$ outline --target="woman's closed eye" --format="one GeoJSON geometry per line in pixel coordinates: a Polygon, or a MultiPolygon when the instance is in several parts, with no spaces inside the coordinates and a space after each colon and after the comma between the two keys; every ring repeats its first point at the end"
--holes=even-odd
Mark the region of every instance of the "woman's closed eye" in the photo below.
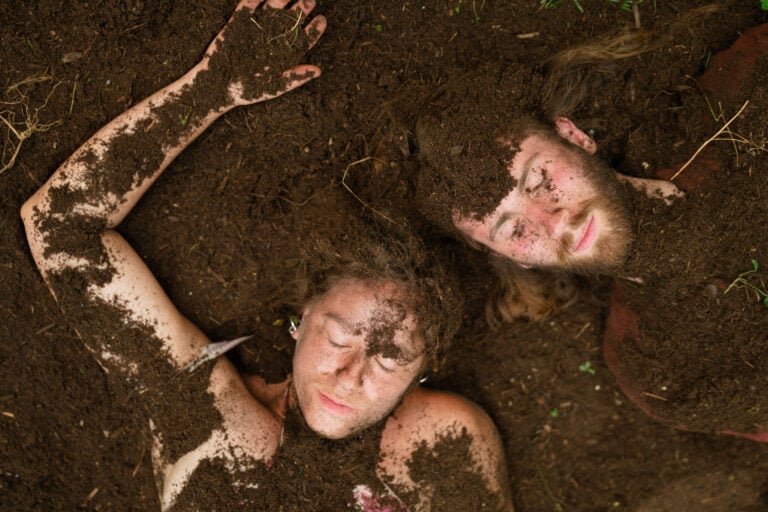
{"type": "Polygon", "coordinates": [[[337,341],[329,337],[328,336],[327,340],[330,345],[336,348],[344,348],[347,346],[337,341]]]}
{"type": "Polygon", "coordinates": [[[376,355],[374,359],[379,367],[386,372],[391,373],[396,372],[399,366],[399,363],[397,359],[385,357],[380,355],[376,355]]]}
{"type": "Polygon", "coordinates": [[[339,349],[347,348],[349,345],[347,337],[340,330],[331,328],[325,328],[325,337],[328,343],[333,347],[339,349]]]}

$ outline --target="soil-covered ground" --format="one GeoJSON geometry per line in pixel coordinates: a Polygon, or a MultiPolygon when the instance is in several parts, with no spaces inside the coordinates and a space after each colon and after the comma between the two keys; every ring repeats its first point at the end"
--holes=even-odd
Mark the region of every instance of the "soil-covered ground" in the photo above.
{"type": "MultiPolygon", "coordinates": [[[[294,277],[284,273],[296,256],[292,249],[316,225],[333,224],[338,203],[324,204],[317,194],[329,188],[342,192],[352,208],[392,208],[391,198],[408,198],[416,165],[413,126],[423,103],[437,86],[490,60],[521,60],[534,69],[559,50],[636,23],[633,13],[604,0],[567,1],[547,10],[536,1],[451,0],[435,1],[322,0],[314,11],[327,17],[330,27],[306,60],[322,67],[322,77],[276,101],[232,111],[178,158],[120,229],[147,262],[180,310],[215,340],[256,332],[260,340],[242,348],[242,363],[274,380],[285,374],[292,344],[283,327],[272,325],[286,314],[281,296],[294,277]],[[300,215],[303,205],[312,206],[310,215],[300,215]]],[[[157,510],[148,429],[133,397],[115,390],[60,311],[31,261],[18,212],[22,203],[90,135],[116,115],[190,69],[234,10],[234,0],[86,2],[37,1],[0,4],[0,112],[20,133],[29,130],[14,165],[0,175],[0,427],[0,509],[5,510],[157,510]]],[[[463,324],[444,369],[428,385],[459,392],[483,406],[495,420],[504,441],[517,511],[768,511],[768,446],[738,437],[675,430],[647,416],[624,395],[601,353],[611,283],[595,279],[582,282],[582,301],[540,323],[513,323],[491,331],[484,318],[485,301],[494,284],[486,255],[434,235],[428,240],[453,257],[467,301],[463,324]]],[[[631,306],[642,311],[640,329],[648,333],[674,325],[680,350],[660,344],[636,376],[645,391],[673,405],[722,400],[765,420],[765,404],[741,403],[731,384],[745,381],[753,395],[766,387],[765,374],[746,369],[767,367],[758,345],[765,337],[767,312],[747,286],[722,293],[756,258],[760,267],[748,281],[765,291],[767,258],[765,218],[768,184],[766,66],[752,78],[755,96],[722,99],[726,120],[749,98],[750,106],[730,128],[752,144],[715,143],[716,153],[703,155],[721,162],[711,188],[689,191],[689,206],[676,206],[638,226],[644,258],[632,258],[632,274],[660,293],[655,300],[638,293],[631,306]],[[717,343],[742,343],[735,359],[721,362],[732,383],[692,395],[677,375],[697,383],[696,367],[714,368],[717,343]],[[674,284],[683,267],[696,284],[684,289],[674,284]],[[690,230],[698,234],[690,244],[680,242],[690,230]],[[745,203],[758,205],[749,213],[739,214],[745,203]]],[[[573,114],[579,124],[594,129],[601,156],[625,173],[643,176],[684,163],[723,121],[714,122],[697,83],[712,55],[729,47],[745,30],[768,21],[757,0],[726,2],[718,13],[691,23],[666,45],[604,77],[591,102],[573,114]]],[[[691,0],[644,2],[638,4],[638,19],[646,29],[667,25],[701,3],[691,0]]],[[[18,143],[15,134],[0,127],[5,140],[3,164],[9,161],[18,143]]],[[[735,430],[756,427],[742,416],[735,430]]],[[[324,510],[320,496],[311,509],[324,510]]]]}

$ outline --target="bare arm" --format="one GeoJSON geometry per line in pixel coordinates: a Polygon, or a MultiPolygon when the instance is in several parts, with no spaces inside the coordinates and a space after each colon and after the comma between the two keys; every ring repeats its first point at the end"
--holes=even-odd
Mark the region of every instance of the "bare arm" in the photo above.
{"type": "MultiPolygon", "coordinates": [[[[22,215],[33,257],[48,285],[58,299],[76,293],[123,305],[132,320],[156,327],[174,363],[184,365],[194,354],[192,350],[207,341],[175,309],[136,254],[112,228],[116,227],[175,157],[220,116],[235,107],[268,100],[296,88],[320,74],[315,66],[270,62],[271,48],[256,48],[268,58],[257,59],[252,69],[240,76],[226,76],[228,59],[234,59],[236,45],[242,45],[244,36],[254,38],[253,44],[273,45],[281,50],[286,47],[279,35],[295,38],[300,34],[288,33],[292,26],[300,27],[299,18],[310,11],[313,3],[305,0],[289,11],[273,11],[284,15],[285,34],[271,32],[247,18],[261,1],[244,0],[229,23],[211,44],[201,62],[179,79],[136,105],[103,127],[75,152],[22,207],[22,215]],[[87,289],[73,289],[71,276],[65,280],[55,278],[73,272],[81,275],[88,284],[87,289]]],[[[322,34],[325,24],[323,17],[316,17],[302,34],[306,45],[296,44],[293,59],[298,61],[322,34]]],[[[288,3],[283,0],[269,0],[270,5],[280,7],[288,3]]]]}
{"type": "MultiPolygon", "coordinates": [[[[197,357],[199,348],[209,343],[207,337],[177,310],[139,256],[115,228],[178,154],[219,117],[234,107],[268,100],[289,91],[320,75],[318,67],[298,64],[307,49],[315,43],[325,29],[325,19],[316,16],[302,31],[303,19],[315,5],[313,0],[300,0],[292,10],[254,11],[263,0],[243,0],[227,25],[209,47],[202,61],[178,80],[139,103],[103,127],[78,149],[23,206],[21,213],[33,257],[44,278],[73,327],[117,385],[127,382],[139,395],[151,421],[154,440],[153,459],[162,508],[171,507],[202,459],[231,461],[229,468],[270,458],[279,444],[280,421],[250,394],[229,360],[219,359],[213,367],[190,374],[178,370],[197,357]],[[254,67],[240,73],[230,68],[245,43],[254,67]]],[[[288,0],[266,0],[268,5],[281,10],[288,0]]]]}

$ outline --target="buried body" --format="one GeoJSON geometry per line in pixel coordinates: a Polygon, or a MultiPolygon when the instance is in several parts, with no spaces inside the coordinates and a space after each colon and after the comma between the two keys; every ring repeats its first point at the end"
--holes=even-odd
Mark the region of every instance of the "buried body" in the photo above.
{"type": "Polygon", "coordinates": [[[239,372],[225,356],[206,364],[205,357],[215,345],[173,305],[147,266],[115,228],[175,157],[219,117],[235,107],[262,102],[291,91],[321,74],[318,67],[298,64],[326,29],[324,17],[315,17],[302,32],[298,27],[315,5],[311,0],[296,3],[290,11],[283,0],[265,2],[241,2],[231,21],[214,40],[202,61],[184,76],[133,107],[98,131],[23,205],[22,214],[32,254],[46,282],[78,334],[109,375],[112,385],[137,399],[149,419],[153,442],[152,457],[161,510],[204,510],[247,506],[261,510],[354,509],[366,511],[512,509],[502,448],[492,421],[478,406],[457,395],[421,388],[418,380],[438,366],[456,326],[460,304],[448,279],[406,232],[370,239],[377,228],[340,212],[344,234],[337,240],[315,240],[298,249],[306,259],[296,265],[307,274],[295,298],[303,321],[291,332],[296,342],[292,376],[277,385],[239,372]],[[261,60],[242,62],[242,75],[224,66],[243,45],[256,45],[261,60]],[[287,480],[288,493],[267,493],[268,483],[287,480]]]}
{"type": "MultiPolygon", "coordinates": [[[[738,168],[732,154],[718,165],[687,169],[693,180],[712,183],[711,188],[685,186],[687,197],[671,181],[623,176],[595,158],[595,140],[561,112],[541,104],[537,94],[544,79],[522,66],[507,63],[490,68],[450,87],[429,104],[416,130],[423,164],[419,182],[422,213],[445,230],[490,253],[500,280],[501,292],[489,302],[490,319],[540,318],[553,309],[558,297],[557,282],[568,280],[568,274],[608,276],[615,280],[613,302],[607,326],[604,354],[621,387],[645,412],[677,428],[711,433],[720,432],[768,441],[768,402],[763,391],[768,383],[768,361],[764,349],[768,312],[761,303],[768,264],[768,229],[762,220],[768,217],[765,153],[748,144],[736,149],[752,151],[748,157],[742,156],[738,168]],[[749,285],[735,278],[749,276],[749,285]]],[[[723,98],[723,107],[735,111],[748,97],[753,100],[732,130],[764,138],[764,81],[766,37],[763,26],[744,36],[762,40],[762,64],[752,67],[751,80],[736,91],[724,88],[708,90],[711,102],[723,98]]],[[[707,101],[696,93],[684,98],[688,123],[707,124],[707,101]]]]}

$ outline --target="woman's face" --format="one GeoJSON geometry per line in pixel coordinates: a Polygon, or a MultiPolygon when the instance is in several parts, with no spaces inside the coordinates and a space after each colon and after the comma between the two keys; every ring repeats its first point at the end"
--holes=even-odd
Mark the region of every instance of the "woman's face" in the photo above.
{"type": "Polygon", "coordinates": [[[307,424],[317,433],[330,439],[340,439],[365,429],[379,422],[393,411],[420,374],[425,364],[424,343],[418,336],[416,320],[406,306],[402,286],[392,282],[374,282],[357,279],[346,279],[337,283],[326,293],[305,309],[300,327],[293,334],[297,342],[293,362],[293,384],[300,407],[307,424]]]}

